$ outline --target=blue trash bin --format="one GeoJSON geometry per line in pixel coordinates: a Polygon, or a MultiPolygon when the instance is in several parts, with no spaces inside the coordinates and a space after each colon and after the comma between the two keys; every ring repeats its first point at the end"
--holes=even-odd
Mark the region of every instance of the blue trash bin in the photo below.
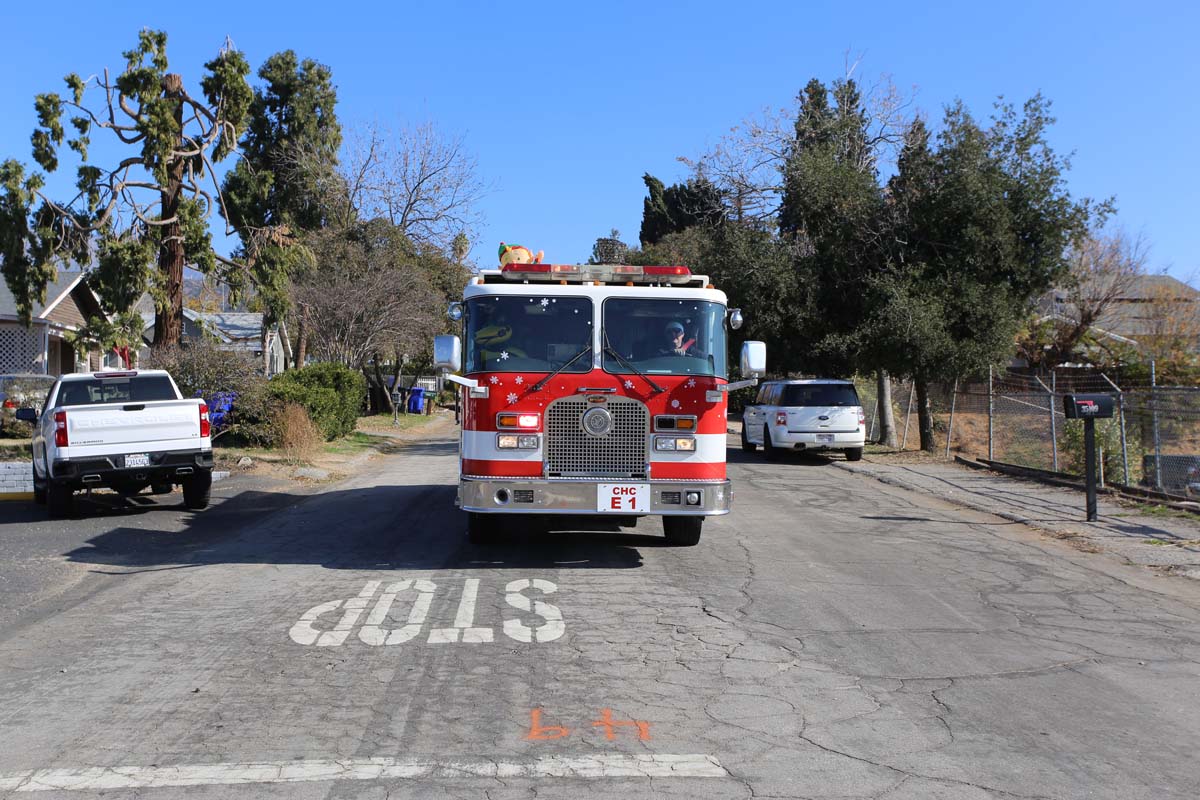
{"type": "Polygon", "coordinates": [[[407,407],[407,412],[419,414],[423,412],[423,401],[424,389],[420,387],[413,387],[410,391],[407,407]]]}

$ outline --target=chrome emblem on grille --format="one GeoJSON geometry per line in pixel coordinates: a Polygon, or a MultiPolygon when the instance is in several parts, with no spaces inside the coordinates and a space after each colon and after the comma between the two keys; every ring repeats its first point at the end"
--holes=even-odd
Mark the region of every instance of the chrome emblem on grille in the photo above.
{"type": "Polygon", "coordinates": [[[608,434],[612,428],[613,421],[612,416],[607,409],[600,407],[594,407],[585,412],[581,419],[582,426],[587,433],[593,436],[604,436],[608,434]]]}

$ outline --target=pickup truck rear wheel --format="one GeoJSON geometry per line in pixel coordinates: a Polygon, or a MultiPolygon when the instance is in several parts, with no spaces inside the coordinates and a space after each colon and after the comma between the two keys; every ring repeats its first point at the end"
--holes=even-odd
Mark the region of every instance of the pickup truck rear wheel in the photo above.
{"type": "Polygon", "coordinates": [[[209,504],[211,491],[212,477],[211,472],[202,471],[184,480],[182,485],[185,507],[192,510],[202,510],[209,504]]]}
{"type": "Polygon", "coordinates": [[[45,482],[39,480],[36,471],[36,467],[31,464],[33,476],[34,498],[36,504],[44,506],[47,502],[47,492],[45,482]]]}
{"type": "Polygon", "coordinates": [[[703,517],[697,516],[668,516],[663,518],[664,530],[668,543],[674,546],[695,546],[701,538],[703,517]]]}
{"type": "Polygon", "coordinates": [[[846,448],[845,453],[846,459],[849,461],[860,461],[863,456],[863,448],[859,447],[860,448],[846,448]]]}
{"type": "Polygon", "coordinates": [[[747,429],[745,423],[743,423],[741,431],[741,447],[744,452],[751,453],[756,451],[757,445],[749,440],[747,436],[747,429]]]}
{"type": "Polygon", "coordinates": [[[69,487],[48,482],[46,489],[46,497],[49,513],[52,518],[65,518],[71,516],[75,510],[74,493],[69,487]]]}

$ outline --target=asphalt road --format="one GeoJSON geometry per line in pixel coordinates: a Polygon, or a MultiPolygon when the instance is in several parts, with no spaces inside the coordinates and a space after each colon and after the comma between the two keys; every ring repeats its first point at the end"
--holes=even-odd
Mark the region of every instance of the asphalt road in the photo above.
{"type": "Polygon", "coordinates": [[[820,458],[771,464],[730,451],[736,493],[734,514],[709,522],[697,548],[665,548],[654,520],[633,530],[548,532],[520,523],[498,546],[470,547],[454,500],[455,444],[445,440],[377,459],[359,476],[310,498],[231,483],[210,512],[190,515],[159,498],[67,523],[46,523],[30,505],[0,506],[0,602],[0,797],[331,798],[803,797],[808,798],[1194,798],[1200,794],[1200,623],[1200,593],[1190,580],[1163,578],[1067,548],[1023,527],[832,468],[820,458]]]}

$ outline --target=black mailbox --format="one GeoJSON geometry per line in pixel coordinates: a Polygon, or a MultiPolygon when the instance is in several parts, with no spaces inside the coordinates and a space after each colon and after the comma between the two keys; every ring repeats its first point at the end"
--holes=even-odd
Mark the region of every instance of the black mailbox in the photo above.
{"type": "Polygon", "coordinates": [[[1066,419],[1091,419],[1112,418],[1114,414],[1114,396],[1107,394],[1089,394],[1085,395],[1064,395],[1064,408],[1066,419]]]}

